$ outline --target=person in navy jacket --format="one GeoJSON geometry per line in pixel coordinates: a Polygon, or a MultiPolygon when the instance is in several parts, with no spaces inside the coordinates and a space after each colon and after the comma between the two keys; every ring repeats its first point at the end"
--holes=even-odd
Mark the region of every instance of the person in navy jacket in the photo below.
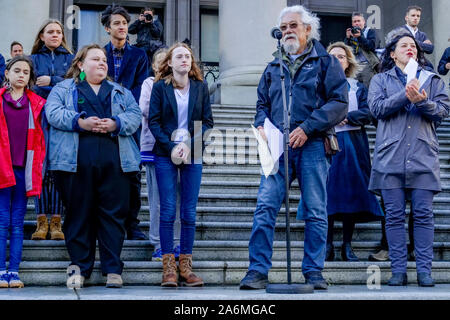
{"type": "Polygon", "coordinates": [[[203,280],[192,272],[192,253],[195,236],[196,220],[196,208],[199,194],[202,172],[202,153],[203,137],[207,130],[214,126],[209,96],[208,85],[203,80],[201,69],[197,65],[192,51],[185,43],[176,43],[168,51],[156,75],[151,95],[148,122],[149,127],[156,141],[154,146],[156,178],[160,196],[160,240],[163,257],[163,273],[161,286],[174,287],[178,285],[177,280],[187,287],[203,286],[203,280]],[[178,175],[181,177],[179,181],[181,199],[180,210],[181,230],[179,264],[179,278],[174,254],[174,222],[176,218],[178,175]]]}
{"type": "Polygon", "coordinates": [[[365,86],[368,87],[371,79],[376,72],[379,61],[375,53],[375,49],[377,48],[377,38],[375,30],[368,27],[366,27],[366,22],[362,13],[354,12],[352,15],[352,27],[355,28],[359,28],[359,32],[353,33],[351,28],[346,29],[346,38],[344,39],[344,43],[352,48],[356,58],[361,67],[361,72],[359,72],[356,79],[364,83],[365,86]]]}
{"type": "Polygon", "coordinates": [[[438,70],[439,74],[446,76],[447,74],[450,69],[450,47],[448,47],[444,52],[441,58],[438,66],[438,70]]]}
{"type": "Polygon", "coordinates": [[[343,222],[343,243],[341,249],[341,256],[343,261],[359,261],[352,249],[351,244],[355,222],[366,222],[380,219],[384,215],[375,196],[368,191],[371,166],[368,137],[366,133],[365,126],[371,123],[373,118],[367,103],[368,90],[363,84],[355,79],[358,69],[358,65],[350,47],[341,42],[335,42],[328,47],[327,51],[338,59],[347,77],[349,94],[349,108],[347,116],[335,129],[341,151],[334,156],[329,173],[327,188],[328,233],[327,242],[326,261],[334,261],[334,253],[333,239],[334,231],[334,221],[339,220],[343,222]]]}
{"type": "MultiPolygon", "coordinates": [[[[412,34],[418,43],[421,47],[424,53],[428,54],[432,54],[434,50],[434,45],[428,37],[426,33],[419,30],[418,26],[421,20],[422,8],[414,5],[415,6],[408,6],[405,18],[406,24],[401,27],[406,30],[412,34]]],[[[434,68],[433,64],[426,58],[426,67],[431,70],[435,69],[434,68]]]]}
{"type": "MultiPolygon", "coordinates": [[[[101,22],[110,36],[110,42],[104,47],[107,53],[108,71],[108,76],[118,83],[131,91],[136,101],[139,102],[142,84],[148,76],[148,60],[145,51],[139,48],[132,46],[127,42],[128,24],[130,21],[130,16],[124,8],[119,6],[108,6],[102,14],[101,22]]],[[[130,213],[126,222],[127,236],[128,240],[144,240],[147,238],[138,227],[139,223],[138,216],[141,204],[141,178],[139,172],[135,177],[131,191],[130,213]]],[[[139,147],[141,129],[133,135],[139,147]]]]}
{"type": "Polygon", "coordinates": [[[36,85],[34,89],[37,94],[46,99],[56,83],[63,81],[65,75],[69,68],[74,57],[66,42],[63,25],[57,20],[51,19],[44,22],[44,23],[39,30],[32,48],[31,55],[37,78],[36,85]]]}
{"type": "MultiPolygon", "coordinates": [[[[298,178],[302,196],[296,219],[305,220],[304,256],[302,264],[302,271],[307,283],[313,285],[315,289],[327,289],[327,284],[321,273],[324,265],[328,224],[326,204],[327,200],[326,186],[330,164],[330,159],[325,150],[324,138],[327,131],[346,118],[348,106],[348,85],[344,72],[337,59],[329,55],[319,41],[320,20],[314,15],[310,13],[301,5],[284,8],[279,16],[279,27],[283,34],[283,45],[285,52],[280,58],[276,51],[274,60],[268,64],[261,78],[257,91],[256,115],[254,125],[265,140],[264,123],[267,117],[279,130],[283,132],[283,107],[280,78],[280,62],[286,78],[287,98],[292,100],[290,116],[289,161],[290,182],[298,178]]],[[[254,215],[252,234],[249,243],[249,255],[250,265],[246,275],[240,284],[240,289],[263,289],[268,281],[268,273],[271,267],[271,261],[276,218],[285,196],[284,153],[279,160],[278,170],[267,177],[262,176],[258,194],[257,205],[254,215]]]]}
{"type": "MultiPolygon", "coordinates": [[[[46,99],[54,86],[58,83],[64,80],[64,77],[70,66],[74,56],[68,46],[65,38],[63,25],[58,20],[52,19],[44,21],[37,34],[31,52],[31,57],[34,67],[37,79],[33,89],[37,94],[46,99]]],[[[37,227],[31,238],[33,240],[46,240],[49,227],[46,214],[51,215],[50,228],[50,240],[64,240],[64,235],[61,226],[61,215],[63,214],[64,208],[55,185],[53,173],[45,171],[47,163],[45,160],[44,165],[45,172],[41,197],[35,197],[35,209],[37,216],[37,227]]],[[[49,126],[44,116],[43,118],[43,128],[45,137],[47,143],[49,126]]]]}

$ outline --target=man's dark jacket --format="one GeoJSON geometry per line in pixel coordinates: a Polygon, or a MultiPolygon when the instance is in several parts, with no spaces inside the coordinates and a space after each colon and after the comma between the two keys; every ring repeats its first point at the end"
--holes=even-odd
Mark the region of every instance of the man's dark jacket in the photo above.
{"type": "MultiPolygon", "coordinates": [[[[148,61],[146,53],[142,49],[126,44],[124,50],[124,52],[117,82],[131,91],[137,103],[140,97],[141,87],[144,81],[148,76],[148,61]]],[[[104,47],[107,53],[108,71],[108,75],[114,80],[114,60],[111,41],[104,47]]]]}
{"type": "MultiPolygon", "coordinates": [[[[335,57],[329,55],[321,44],[313,39],[313,48],[303,61],[291,81],[289,69],[283,60],[283,65],[288,107],[290,98],[292,98],[290,125],[291,131],[300,126],[308,137],[323,136],[326,131],[341,122],[346,117],[348,108],[348,84],[341,65],[335,57]]],[[[257,111],[255,118],[255,127],[263,126],[266,117],[282,131],[283,127],[283,111],[282,94],[280,78],[279,58],[275,58],[266,68],[261,78],[257,91],[258,98],[256,107],[257,111]]]]}

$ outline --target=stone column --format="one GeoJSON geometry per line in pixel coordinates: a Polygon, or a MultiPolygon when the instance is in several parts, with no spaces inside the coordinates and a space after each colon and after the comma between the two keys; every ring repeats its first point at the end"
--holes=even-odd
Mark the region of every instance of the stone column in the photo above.
{"type": "MultiPolygon", "coordinates": [[[[432,0],[433,13],[433,17],[434,43],[435,47],[434,52],[434,58],[435,56],[434,65],[436,69],[440,60],[445,49],[450,46],[449,37],[450,39],[449,29],[450,31],[450,20],[448,19],[448,15],[450,11],[450,1],[446,0],[432,0]]],[[[448,73],[445,80],[448,85],[450,77],[448,73]]]]}
{"type": "Polygon", "coordinates": [[[200,22],[200,0],[167,0],[165,16],[165,34],[166,44],[170,47],[175,41],[182,41],[188,38],[191,42],[191,46],[197,58],[199,57],[200,34],[200,30],[199,26],[200,22]]]}
{"type": "Polygon", "coordinates": [[[215,92],[215,102],[226,104],[255,105],[257,99],[256,91],[261,75],[267,64],[273,59],[272,54],[276,49],[276,41],[270,37],[270,29],[277,24],[280,11],[286,6],[287,0],[219,0],[219,39],[220,61],[220,75],[219,79],[220,89],[215,92]]]}
{"type": "Polygon", "coordinates": [[[4,56],[5,60],[10,58],[10,45],[12,41],[20,41],[24,47],[24,54],[30,54],[33,43],[39,28],[43,21],[49,18],[49,0],[30,1],[28,0],[1,0],[2,9],[0,11],[0,18],[2,29],[2,37],[0,37],[0,52],[4,56]]]}

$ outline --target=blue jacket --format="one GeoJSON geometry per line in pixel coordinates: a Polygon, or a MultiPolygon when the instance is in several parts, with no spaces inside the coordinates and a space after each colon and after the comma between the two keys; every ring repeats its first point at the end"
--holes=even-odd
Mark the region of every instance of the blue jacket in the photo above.
{"type": "MultiPolygon", "coordinates": [[[[348,107],[348,84],[341,66],[336,58],[329,55],[321,44],[313,39],[313,49],[304,60],[291,81],[290,73],[284,61],[283,65],[288,107],[290,98],[292,99],[290,129],[291,131],[300,126],[308,137],[317,136],[323,136],[325,132],[346,118],[348,107]]],[[[258,98],[256,108],[255,127],[263,126],[266,117],[283,132],[283,107],[280,75],[279,58],[275,58],[266,68],[259,83],[257,91],[258,98]]]]}
{"type": "MultiPolygon", "coordinates": [[[[77,164],[79,140],[79,133],[78,119],[84,115],[78,111],[77,99],[77,90],[76,85],[73,79],[67,79],[57,84],[52,90],[47,100],[45,107],[45,113],[50,126],[48,152],[48,170],[57,170],[71,172],[77,172],[77,164]]],[[[119,128],[118,138],[121,167],[124,172],[130,172],[139,171],[140,157],[140,153],[136,143],[132,136],[139,126],[141,121],[141,112],[130,91],[115,83],[109,82],[114,88],[111,94],[111,106],[112,118],[115,118],[119,128]]]]}
{"type": "Polygon", "coordinates": [[[442,57],[440,60],[438,68],[438,72],[442,75],[447,75],[447,74],[449,70],[445,68],[445,65],[450,62],[450,47],[448,47],[444,52],[442,57]]]}
{"type": "Polygon", "coordinates": [[[369,90],[368,103],[373,115],[378,119],[375,147],[369,190],[379,193],[383,189],[403,188],[422,189],[437,192],[441,191],[439,157],[439,145],[436,130],[439,125],[449,114],[450,104],[445,85],[438,75],[422,69],[419,78],[421,86],[420,91],[425,88],[428,98],[424,101],[412,105],[406,97],[404,82],[400,79],[395,67],[390,70],[376,75],[372,79],[369,90]]]}
{"type": "MultiPolygon", "coordinates": [[[[163,79],[154,83],[150,100],[150,105],[148,125],[156,141],[153,151],[156,155],[170,157],[172,148],[177,144],[172,141],[172,134],[178,127],[178,108],[173,86],[171,83],[167,85],[163,79]]],[[[209,96],[208,85],[204,82],[190,79],[189,99],[188,108],[188,129],[191,138],[190,143],[191,153],[192,159],[198,159],[200,155],[195,154],[195,148],[197,141],[202,141],[203,148],[203,134],[214,126],[209,96]],[[201,122],[201,127],[196,127],[194,122],[201,122]]]]}
{"type": "Polygon", "coordinates": [[[34,91],[43,98],[47,98],[53,87],[58,83],[64,80],[64,77],[68,70],[74,57],[74,55],[70,53],[62,46],[56,48],[53,52],[44,45],[36,54],[30,55],[34,66],[36,77],[45,76],[51,76],[51,81],[50,86],[44,87],[34,86],[34,91]]]}
{"type": "Polygon", "coordinates": [[[1,86],[4,79],[5,72],[6,68],[5,60],[3,56],[0,53],[0,86],[1,86]]]}
{"type": "MultiPolygon", "coordinates": [[[[117,82],[131,91],[137,103],[140,97],[141,87],[143,83],[148,76],[148,60],[145,51],[139,48],[132,46],[127,43],[125,46],[125,50],[117,82]]],[[[111,42],[110,42],[104,47],[107,53],[108,71],[108,75],[114,80],[114,61],[111,42]]]]}
{"type": "MultiPolygon", "coordinates": [[[[416,41],[418,42],[424,52],[428,54],[432,54],[434,50],[434,44],[428,44],[424,43],[424,41],[429,40],[425,32],[418,30],[415,36],[416,41]]],[[[412,33],[411,32],[407,26],[405,25],[401,26],[410,33],[412,33]]]]}

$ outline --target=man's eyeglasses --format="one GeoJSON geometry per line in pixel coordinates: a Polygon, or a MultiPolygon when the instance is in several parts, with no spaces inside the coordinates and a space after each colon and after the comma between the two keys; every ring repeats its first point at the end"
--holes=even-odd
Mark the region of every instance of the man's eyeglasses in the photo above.
{"type": "Polygon", "coordinates": [[[285,24],[280,25],[280,30],[283,32],[287,30],[288,26],[289,26],[290,29],[295,29],[297,28],[299,24],[296,22],[291,22],[293,23],[285,24]]]}

